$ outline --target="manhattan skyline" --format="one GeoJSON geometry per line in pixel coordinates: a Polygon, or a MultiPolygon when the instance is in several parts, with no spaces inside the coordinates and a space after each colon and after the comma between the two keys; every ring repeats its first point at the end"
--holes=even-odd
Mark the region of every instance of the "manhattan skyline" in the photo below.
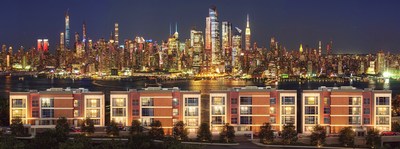
{"type": "Polygon", "coordinates": [[[400,10],[396,10],[396,6],[399,2],[392,1],[384,3],[369,1],[341,1],[337,2],[321,1],[253,1],[249,2],[243,1],[203,1],[187,2],[183,1],[175,2],[171,5],[163,1],[132,2],[128,1],[109,2],[103,1],[64,1],[56,2],[44,0],[35,2],[7,1],[4,5],[0,6],[4,20],[9,20],[0,25],[0,43],[16,47],[22,46],[29,48],[35,45],[37,39],[46,38],[50,40],[50,51],[54,52],[59,40],[59,34],[64,31],[64,14],[69,9],[70,21],[70,34],[77,32],[82,35],[82,23],[86,21],[88,38],[95,40],[102,38],[108,39],[114,28],[114,23],[118,21],[120,30],[120,42],[126,39],[132,39],[137,36],[142,36],[146,39],[152,39],[159,42],[167,40],[170,32],[170,24],[174,27],[175,23],[179,24],[178,29],[181,39],[188,39],[190,35],[190,29],[194,27],[204,31],[205,25],[204,17],[208,15],[207,8],[213,5],[218,6],[219,20],[232,22],[233,26],[244,30],[246,26],[246,18],[248,13],[250,17],[250,25],[252,32],[252,40],[262,47],[267,47],[271,37],[275,37],[289,50],[298,50],[300,44],[318,47],[318,41],[325,43],[333,41],[335,54],[347,53],[354,54],[373,53],[382,50],[394,53],[398,53],[400,46],[397,42],[400,35],[400,19],[398,15],[400,10]]]}

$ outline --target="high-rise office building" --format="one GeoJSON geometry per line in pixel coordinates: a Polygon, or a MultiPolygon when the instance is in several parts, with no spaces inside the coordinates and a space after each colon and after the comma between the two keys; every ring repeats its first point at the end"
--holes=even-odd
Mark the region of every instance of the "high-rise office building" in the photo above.
{"type": "Polygon", "coordinates": [[[215,6],[211,6],[213,7],[209,8],[209,17],[206,18],[206,49],[210,48],[211,50],[211,58],[208,59],[211,60],[211,64],[214,66],[220,65],[222,52],[221,50],[220,43],[219,26],[218,15],[217,10],[215,6]]]}
{"type": "Polygon", "coordinates": [[[203,35],[202,31],[198,31],[192,28],[190,36],[190,40],[191,44],[190,45],[192,49],[193,47],[193,53],[192,58],[193,64],[192,64],[194,72],[197,73],[199,73],[201,70],[200,66],[202,66],[203,57],[202,57],[204,41],[203,39],[203,35]]]}
{"type": "Polygon", "coordinates": [[[245,34],[245,42],[246,50],[250,50],[251,48],[251,34],[249,20],[249,15],[247,15],[247,20],[245,34]]]}
{"type": "Polygon", "coordinates": [[[69,20],[69,16],[68,9],[65,16],[65,47],[69,48],[70,38],[70,33],[69,20]]]}
{"type": "Polygon", "coordinates": [[[64,46],[65,38],[64,32],[61,32],[60,35],[60,43],[59,43],[61,51],[62,50],[64,50],[64,46]]]}
{"type": "Polygon", "coordinates": [[[118,47],[119,43],[119,24],[117,23],[115,23],[114,28],[114,35],[115,45],[117,45],[118,47]]]}
{"type": "Polygon", "coordinates": [[[232,24],[229,22],[225,21],[223,22],[222,23],[222,49],[224,50],[232,47],[232,24]]]}
{"type": "Polygon", "coordinates": [[[87,33],[86,27],[86,23],[84,22],[83,21],[82,30],[82,44],[84,48],[86,47],[87,33]]]}
{"type": "Polygon", "coordinates": [[[382,75],[385,70],[385,55],[383,51],[379,51],[377,54],[376,63],[377,64],[376,66],[376,70],[375,72],[377,73],[381,73],[382,75]]]}

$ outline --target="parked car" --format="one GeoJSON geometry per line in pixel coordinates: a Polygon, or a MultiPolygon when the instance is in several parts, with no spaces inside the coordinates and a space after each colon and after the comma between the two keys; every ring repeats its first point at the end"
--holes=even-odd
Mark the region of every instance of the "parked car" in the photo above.
{"type": "Polygon", "coordinates": [[[385,131],[381,132],[381,135],[384,136],[392,136],[396,135],[396,132],[388,131],[385,131]]]}
{"type": "Polygon", "coordinates": [[[70,132],[80,133],[81,131],[81,129],[79,128],[71,127],[70,130],[70,132]]]}

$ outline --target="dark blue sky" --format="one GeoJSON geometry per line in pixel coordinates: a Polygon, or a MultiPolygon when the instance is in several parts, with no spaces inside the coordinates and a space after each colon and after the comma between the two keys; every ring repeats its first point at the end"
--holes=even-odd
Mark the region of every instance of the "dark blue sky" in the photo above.
{"type": "Polygon", "coordinates": [[[86,20],[88,31],[88,37],[96,40],[102,37],[108,39],[113,28],[114,22],[118,22],[120,27],[120,42],[128,38],[132,39],[136,36],[143,36],[147,39],[160,40],[167,39],[169,32],[169,24],[178,22],[178,30],[182,38],[188,38],[190,29],[194,26],[204,31],[205,18],[208,14],[208,8],[212,5],[216,5],[219,13],[219,21],[231,21],[234,26],[245,29],[246,13],[250,14],[252,37],[260,46],[265,46],[273,36],[289,49],[298,49],[300,43],[317,47],[319,39],[325,43],[333,39],[335,53],[374,53],[380,49],[396,53],[400,50],[400,2],[393,0],[389,1],[357,0],[262,0],[203,0],[199,1],[189,0],[143,0],[139,1],[133,0],[3,0],[0,6],[0,43],[9,45],[30,47],[35,45],[36,39],[41,38],[48,38],[52,49],[59,41],[59,33],[64,31],[64,13],[69,8],[70,15],[71,37],[72,42],[74,32],[82,33],[82,22],[86,20]]]}

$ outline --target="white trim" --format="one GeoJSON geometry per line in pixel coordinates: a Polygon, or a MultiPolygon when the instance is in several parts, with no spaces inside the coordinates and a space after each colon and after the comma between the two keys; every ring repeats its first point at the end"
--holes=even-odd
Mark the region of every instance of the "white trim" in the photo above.
{"type": "Polygon", "coordinates": [[[294,116],[294,122],[293,124],[296,130],[297,130],[297,92],[293,92],[295,93],[279,93],[278,100],[279,100],[280,112],[280,122],[278,122],[279,124],[279,130],[282,130],[283,124],[284,126],[283,121],[284,120],[283,117],[286,116],[294,116]],[[282,97],[294,97],[294,105],[283,105],[282,102],[282,97]],[[294,114],[289,114],[291,115],[285,114],[283,114],[283,108],[286,106],[293,106],[294,108],[294,112],[295,110],[294,114]]]}
{"type": "MultiPolygon", "coordinates": [[[[181,93],[183,94],[182,98],[183,102],[182,108],[183,107],[182,113],[183,119],[184,124],[186,122],[186,118],[188,117],[189,118],[197,118],[198,122],[197,121],[197,126],[200,126],[201,122],[201,94],[189,94],[181,93]],[[197,107],[198,116],[189,116],[185,116],[186,112],[185,113],[186,107],[186,98],[197,98],[198,102],[198,105],[196,106],[187,106],[190,107],[197,107]]],[[[189,126],[192,127],[196,127],[194,126],[189,126]]]]}
{"type": "MultiPolygon", "coordinates": [[[[212,131],[213,126],[222,126],[229,121],[227,119],[228,109],[228,103],[229,102],[227,101],[231,102],[230,98],[228,101],[228,95],[226,94],[228,93],[210,93],[209,96],[209,122],[210,130],[212,131]],[[215,97],[223,97],[225,101],[224,100],[224,105],[217,105],[219,106],[223,106],[225,110],[225,114],[219,115],[213,115],[212,112],[212,108],[213,104],[212,103],[212,98],[215,97]],[[222,116],[224,120],[223,124],[212,124],[212,117],[214,116],[222,116]]],[[[229,113],[231,113],[231,109],[229,109],[229,113]]],[[[237,112],[240,112],[238,108],[237,112]]],[[[239,103],[240,98],[237,102],[239,103]]],[[[237,123],[239,124],[238,120],[237,123]]]]}
{"type": "Polygon", "coordinates": [[[303,91],[302,96],[302,101],[301,99],[302,105],[302,131],[303,133],[307,133],[309,131],[306,131],[305,127],[309,125],[314,125],[320,124],[321,110],[321,101],[323,102],[322,98],[320,93],[304,93],[303,91]],[[318,114],[305,114],[305,106],[306,108],[305,102],[305,98],[308,97],[317,97],[316,102],[318,102],[318,104],[316,105],[306,105],[312,107],[316,107],[318,114]],[[316,124],[305,124],[305,117],[307,116],[315,116],[317,117],[316,124]]]}
{"type": "MultiPolygon", "coordinates": [[[[22,123],[27,124],[27,119],[26,119],[28,116],[28,95],[10,95],[9,98],[9,122],[11,125],[12,121],[12,110],[15,109],[25,109],[25,118],[21,118],[22,123]],[[25,108],[13,108],[12,105],[13,104],[12,101],[14,99],[23,99],[21,100],[25,101],[25,108]]],[[[40,100],[39,103],[40,105],[40,100]]]]}
{"type": "Polygon", "coordinates": [[[113,119],[114,118],[123,118],[125,117],[125,126],[128,126],[130,122],[128,122],[129,118],[128,117],[129,113],[128,109],[129,101],[128,94],[110,94],[110,123],[113,119]],[[125,100],[125,107],[123,106],[121,107],[117,106],[119,107],[114,107],[113,104],[113,99],[116,98],[121,98],[125,100]],[[125,116],[117,116],[113,116],[113,108],[125,108],[125,116]]]}

